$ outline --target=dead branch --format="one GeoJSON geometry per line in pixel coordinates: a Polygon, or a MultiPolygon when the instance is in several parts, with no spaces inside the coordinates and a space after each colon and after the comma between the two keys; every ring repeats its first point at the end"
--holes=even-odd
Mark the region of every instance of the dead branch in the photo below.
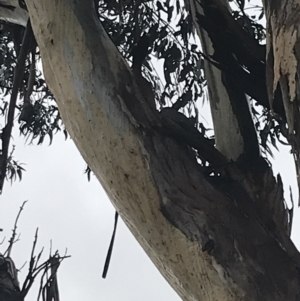
{"type": "Polygon", "coordinates": [[[15,243],[19,240],[19,236],[16,240],[17,231],[17,227],[18,221],[22,211],[23,211],[24,207],[27,202],[28,201],[24,201],[20,208],[17,216],[15,220],[14,227],[12,231],[12,235],[9,241],[9,245],[7,249],[4,253],[4,256],[10,257],[11,255],[12,248],[14,244],[15,243]]]}
{"type": "Polygon", "coordinates": [[[60,264],[65,258],[71,257],[67,255],[60,256],[57,250],[54,255],[49,254],[49,259],[39,265],[39,261],[43,252],[43,248],[36,257],[35,255],[35,251],[38,235],[38,228],[35,234],[35,238],[33,244],[29,266],[29,270],[22,287],[21,292],[22,297],[25,298],[33,284],[38,274],[42,273],[39,292],[37,301],[42,295],[42,300],[53,301],[59,301],[58,287],[57,282],[57,271],[60,264]],[[50,276],[48,276],[50,270],[50,276]],[[45,276],[47,279],[45,282],[45,276]],[[44,297],[47,296],[47,298],[44,297]]]}

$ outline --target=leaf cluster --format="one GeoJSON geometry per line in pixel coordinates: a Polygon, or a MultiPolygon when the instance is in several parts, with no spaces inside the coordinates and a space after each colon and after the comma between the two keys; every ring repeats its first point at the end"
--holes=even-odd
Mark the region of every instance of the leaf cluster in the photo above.
{"type": "Polygon", "coordinates": [[[66,131],[62,123],[58,109],[53,96],[45,82],[40,66],[40,55],[35,43],[27,51],[27,55],[25,58],[24,71],[17,89],[18,96],[13,105],[10,101],[14,87],[14,79],[16,75],[18,57],[20,53],[25,31],[23,27],[6,23],[1,23],[0,26],[0,132],[2,143],[2,147],[0,156],[6,163],[6,178],[12,181],[18,178],[21,180],[24,169],[13,157],[13,150],[8,158],[4,159],[11,137],[6,137],[8,128],[12,126],[12,121],[17,118],[21,135],[23,135],[32,143],[42,144],[46,137],[48,136],[51,144],[54,134],[58,131],[63,130],[66,136],[66,131]],[[9,118],[12,113],[13,119],[9,118]]]}
{"type": "MultiPolygon", "coordinates": [[[[34,60],[39,63],[40,61],[40,55],[37,51],[34,58],[27,57],[21,87],[19,87],[19,97],[16,109],[20,112],[17,113],[19,124],[20,132],[32,141],[37,140],[38,145],[44,141],[45,136],[49,136],[51,143],[53,138],[54,133],[64,129],[54,98],[45,81],[39,64],[35,70],[35,76],[32,88],[32,92],[28,106],[24,106],[24,100],[25,94],[28,88],[28,84],[30,76],[30,67],[34,60]]],[[[5,23],[1,24],[0,39],[0,91],[1,95],[0,112],[1,116],[6,116],[8,107],[8,102],[7,97],[12,93],[14,71],[18,53],[21,43],[24,30],[22,27],[5,23]]]]}
{"type": "MultiPolygon", "coordinates": [[[[284,145],[288,145],[287,141],[288,135],[287,130],[287,126],[285,118],[279,114],[272,112],[268,108],[259,106],[253,98],[250,102],[255,124],[255,127],[259,135],[260,145],[263,152],[273,156],[272,147],[278,150],[278,142],[284,145]]],[[[265,46],[266,39],[266,35],[264,10],[262,4],[258,5],[257,1],[233,0],[228,1],[232,4],[232,14],[237,23],[256,40],[261,44],[265,46]]]]}
{"type": "Polygon", "coordinates": [[[176,110],[189,107],[189,113],[195,112],[195,104],[203,95],[203,86],[205,83],[203,71],[203,60],[197,43],[193,38],[193,29],[191,19],[179,1],[173,1],[169,0],[161,1],[114,1],[103,0],[99,2],[99,14],[101,22],[106,31],[119,50],[128,62],[132,63],[135,48],[142,36],[146,34],[149,40],[149,51],[143,63],[142,72],[145,77],[151,82],[159,108],[176,105],[176,110]],[[152,65],[156,59],[156,68],[152,65]]]}
{"type": "MultiPolygon", "coordinates": [[[[133,62],[134,49],[143,35],[147,34],[149,41],[149,51],[143,63],[142,73],[151,83],[160,108],[170,106],[178,110],[182,109],[187,116],[197,115],[197,101],[204,99],[205,83],[206,83],[203,70],[204,60],[209,58],[205,57],[199,48],[199,42],[195,36],[191,18],[181,1],[161,0],[156,1],[102,0],[98,2],[98,10],[101,23],[112,40],[122,54],[129,63],[133,62]],[[156,60],[155,69],[152,63],[156,60]]],[[[266,33],[264,25],[264,11],[262,5],[258,5],[257,2],[241,0],[231,0],[232,16],[239,26],[261,45],[265,44],[266,33]]],[[[268,108],[262,107],[252,100],[252,107],[255,112],[254,118],[262,149],[271,153],[269,143],[276,147],[276,141],[284,142],[281,136],[285,127],[285,121],[277,115],[271,114],[268,108]]],[[[201,123],[201,130],[207,131],[201,123]]],[[[200,130],[200,122],[197,126],[200,130]]]]}

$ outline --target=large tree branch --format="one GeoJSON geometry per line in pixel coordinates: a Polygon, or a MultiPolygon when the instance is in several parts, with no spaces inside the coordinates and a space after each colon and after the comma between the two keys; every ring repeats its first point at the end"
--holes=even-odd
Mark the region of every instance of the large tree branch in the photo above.
{"type": "MultiPolygon", "coordinates": [[[[255,98],[258,102],[266,107],[270,108],[267,92],[265,73],[265,46],[262,46],[233,19],[227,0],[186,0],[195,27],[202,43],[206,58],[211,57],[205,64],[205,73],[208,80],[208,86],[217,146],[226,155],[230,154],[234,158],[233,154],[237,155],[240,151],[239,162],[243,161],[247,168],[251,167],[252,171],[260,168],[259,149],[256,131],[254,127],[249,105],[245,93],[255,98]],[[235,130],[239,133],[236,138],[232,136],[235,130]]],[[[281,214],[286,206],[280,197],[270,200],[263,197],[257,199],[263,211],[273,215],[273,220],[281,230],[284,223],[281,214]]],[[[282,105],[281,94],[277,88],[275,95],[273,108],[283,116],[284,112],[282,105]]],[[[265,171],[265,179],[269,177],[269,167],[265,171]]],[[[259,189],[262,183],[257,182],[254,190],[259,189]]],[[[279,188],[274,184],[272,189],[276,192],[279,188]]],[[[257,178],[257,173],[255,172],[249,177],[257,178]]],[[[278,186],[281,187],[280,180],[278,186]]]]}
{"type": "MultiPolygon", "coordinates": [[[[244,91],[241,86],[235,84],[233,80],[229,76],[229,70],[228,65],[222,70],[220,67],[224,66],[224,61],[219,59],[224,56],[225,52],[229,53],[229,49],[226,51],[226,46],[229,42],[222,41],[217,43],[220,30],[216,27],[222,28],[225,25],[219,24],[222,19],[222,11],[218,11],[220,15],[210,19],[211,15],[210,5],[203,1],[187,0],[192,20],[202,44],[203,51],[206,56],[211,57],[217,62],[214,67],[209,61],[205,61],[205,74],[208,84],[208,89],[215,134],[217,148],[229,159],[237,160],[242,155],[248,158],[257,158],[259,155],[258,142],[251,115],[249,110],[246,96],[244,91]]],[[[227,1],[220,1],[220,5],[227,14],[229,14],[229,7],[227,1]]],[[[227,56],[226,63],[231,59],[227,56]]]]}
{"type": "Polygon", "coordinates": [[[164,122],[158,112],[153,111],[148,96],[143,94],[128,66],[102,28],[94,12],[93,1],[73,1],[29,0],[27,4],[34,32],[41,53],[46,80],[55,96],[64,122],[77,147],[103,186],[120,215],[141,245],[164,276],[184,300],[297,300],[299,294],[298,253],[285,251],[278,242],[278,237],[260,219],[252,197],[242,185],[241,179],[216,177],[209,180],[203,173],[186,141],[180,141],[167,133],[156,128],[164,128],[164,122]]]}
{"type": "Polygon", "coordinates": [[[27,23],[28,19],[28,13],[25,6],[21,4],[24,3],[24,0],[1,0],[0,3],[0,20],[7,22],[16,24],[21,25],[25,27],[27,23]]]}
{"type": "MultiPolygon", "coordinates": [[[[202,38],[202,42],[209,43],[204,40],[204,30],[208,36],[212,45],[210,52],[206,55],[212,55],[215,60],[219,64],[215,64],[220,70],[234,80],[236,86],[238,86],[246,93],[255,99],[258,103],[267,108],[270,108],[268,97],[266,81],[266,73],[265,69],[266,55],[265,45],[260,45],[258,41],[242,27],[239,23],[235,21],[229,10],[228,6],[225,1],[214,0],[210,1],[204,0],[190,0],[190,10],[193,16],[193,21],[198,33],[202,38]]],[[[284,117],[284,111],[280,89],[274,95],[273,107],[274,111],[284,117]]]]}
{"type": "Polygon", "coordinates": [[[296,167],[299,191],[300,193],[300,111],[299,109],[300,103],[299,99],[300,95],[300,84],[299,80],[300,76],[299,68],[300,64],[300,35],[299,28],[300,22],[298,16],[300,12],[300,0],[284,1],[273,0],[275,1],[263,0],[267,22],[267,52],[266,56],[267,66],[267,82],[270,104],[274,107],[276,103],[272,103],[274,95],[277,90],[281,91],[286,119],[288,126],[288,140],[291,145],[296,167]]]}

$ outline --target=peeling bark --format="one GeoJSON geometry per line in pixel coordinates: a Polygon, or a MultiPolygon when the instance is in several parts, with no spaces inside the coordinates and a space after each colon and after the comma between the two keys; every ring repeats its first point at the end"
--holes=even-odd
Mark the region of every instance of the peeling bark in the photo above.
{"type": "MultiPolygon", "coordinates": [[[[236,160],[242,156],[244,161],[254,161],[260,154],[256,130],[255,130],[247,97],[245,92],[252,96],[249,90],[254,91],[259,87],[254,88],[249,86],[257,81],[256,77],[264,75],[264,64],[259,60],[264,58],[262,49],[257,45],[256,41],[246,36],[245,32],[237,26],[230,13],[230,8],[227,0],[217,1],[210,1],[204,0],[198,1],[192,0],[188,0],[189,10],[192,17],[193,23],[200,38],[203,50],[206,57],[205,64],[205,74],[208,84],[209,98],[212,114],[216,140],[216,147],[229,159],[236,160]],[[247,73],[242,69],[242,65],[252,68],[251,72],[247,73]],[[233,48],[237,49],[234,53],[233,48]]],[[[262,91],[258,92],[263,95],[262,91]]]]}
{"type": "MultiPolygon", "coordinates": [[[[217,147],[228,159],[237,160],[244,150],[244,140],[240,131],[237,119],[234,113],[226,87],[222,82],[222,72],[205,59],[204,65],[205,69],[205,74],[208,84],[208,90],[212,115],[214,126],[216,145],[217,147]]],[[[196,31],[201,40],[202,49],[205,55],[210,56],[214,54],[212,42],[206,31],[200,27],[197,21],[197,16],[204,14],[203,9],[201,6],[201,2],[197,2],[192,0],[186,0],[186,5],[188,5],[196,31]]],[[[226,5],[227,0],[221,2],[226,5]]],[[[229,5],[225,6],[229,9],[229,5]]]]}
{"type": "Polygon", "coordinates": [[[27,4],[34,33],[41,53],[45,77],[56,99],[64,122],[78,149],[101,183],[119,214],[159,270],[182,299],[187,301],[204,300],[245,301],[261,300],[272,301],[299,300],[300,295],[299,254],[283,228],[282,218],[277,221],[276,209],[281,215],[287,213],[280,206],[283,198],[280,180],[276,181],[263,160],[257,160],[254,171],[248,167],[244,169],[228,160],[233,153],[223,155],[202,137],[177,121],[178,117],[153,110],[151,95],[145,94],[130,69],[97,20],[92,0],[74,1],[28,0],[27,4]],[[196,147],[219,172],[219,176],[209,177],[197,162],[194,153],[196,147]],[[274,209],[267,216],[262,208],[273,201],[274,209]]]}
{"type": "Polygon", "coordinates": [[[28,19],[28,13],[25,8],[26,7],[20,7],[20,1],[18,0],[1,0],[0,3],[0,20],[7,22],[16,24],[21,25],[25,27],[27,23],[28,19]]]}
{"type": "MultiPolygon", "coordinates": [[[[278,191],[282,190],[282,184],[279,176],[277,184],[269,168],[267,168],[258,176],[254,169],[260,169],[259,149],[256,131],[254,127],[250,109],[245,96],[245,92],[250,95],[266,108],[268,101],[265,70],[265,46],[261,45],[233,19],[227,1],[205,0],[197,1],[191,0],[187,2],[192,17],[193,23],[201,39],[206,60],[206,75],[208,79],[208,87],[210,92],[210,101],[216,134],[222,137],[222,141],[216,140],[216,145],[227,157],[230,152],[236,155],[240,164],[245,164],[252,182],[257,182],[246,190],[251,194],[255,190],[263,193],[257,193],[257,197],[252,196],[264,214],[272,218],[281,233],[290,233],[291,223],[286,224],[287,216],[281,213],[285,211],[286,205],[278,191]],[[267,189],[269,194],[277,197],[268,199],[260,187],[267,189]],[[236,127],[240,134],[236,137],[230,136],[236,127]],[[221,115],[225,114],[231,118],[230,122],[221,115]],[[215,89],[215,81],[222,89],[215,89]],[[260,184],[256,178],[262,179],[260,184]],[[217,82],[212,78],[218,78],[217,82]],[[284,223],[288,227],[283,227],[284,223]]],[[[283,116],[282,105],[282,94],[277,90],[273,96],[275,101],[273,107],[275,112],[283,116]]]]}
{"type": "Polygon", "coordinates": [[[288,127],[288,140],[292,147],[296,166],[299,191],[300,191],[300,113],[299,109],[300,101],[300,84],[299,86],[300,72],[299,66],[300,60],[300,33],[299,29],[300,23],[300,0],[286,1],[288,0],[281,1],[275,0],[273,1],[265,0],[264,4],[267,23],[267,83],[270,103],[272,104],[273,96],[278,86],[281,90],[283,103],[288,127]]]}

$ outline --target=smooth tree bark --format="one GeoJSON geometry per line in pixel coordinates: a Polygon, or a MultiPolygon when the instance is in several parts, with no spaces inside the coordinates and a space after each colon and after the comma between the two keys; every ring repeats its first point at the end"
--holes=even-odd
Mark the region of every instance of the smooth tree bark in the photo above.
{"type": "MultiPolygon", "coordinates": [[[[300,300],[300,256],[290,239],[291,217],[284,201],[281,177],[274,178],[271,167],[261,158],[246,95],[252,96],[267,107],[269,103],[266,83],[259,83],[260,75],[265,79],[264,66],[265,52],[236,25],[229,12],[226,2],[216,0],[186,1],[186,5],[192,16],[194,25],[203,44],[204,52],[209,59],[205,68],[216,134],[216,147],[187,122],[187,118],[171,109],[155,110],[153,95],[145,91],[102,27],[96,15],[93,0],[75,1],[30,0],[26,2],[35,37],[41,53],[45,78],[56,99],[64,122],[78,149],[101,183],[119,214],[159,270],[182,299],[187,301],[204,300],[300,300]],[[228,43],[223,51],[217,38],[220,28],[216,20],[229,29],[223,34],[228,43]],[[209,173],[196,160],[195,149],[212,165],[213,173],[209,173]],[[245,75],[236,63],[241,63],[253,72],[245,75]],[[234,50],[230,48],[235,39],[241,42],[234,50]],[[227,61],[237,68],[228,71],[227,61]]],[[[282,114],[282,106],[274,103],[273,109],[282,114]]],[[[270,10],[272,15],[280,5],[270,10]]]]}

